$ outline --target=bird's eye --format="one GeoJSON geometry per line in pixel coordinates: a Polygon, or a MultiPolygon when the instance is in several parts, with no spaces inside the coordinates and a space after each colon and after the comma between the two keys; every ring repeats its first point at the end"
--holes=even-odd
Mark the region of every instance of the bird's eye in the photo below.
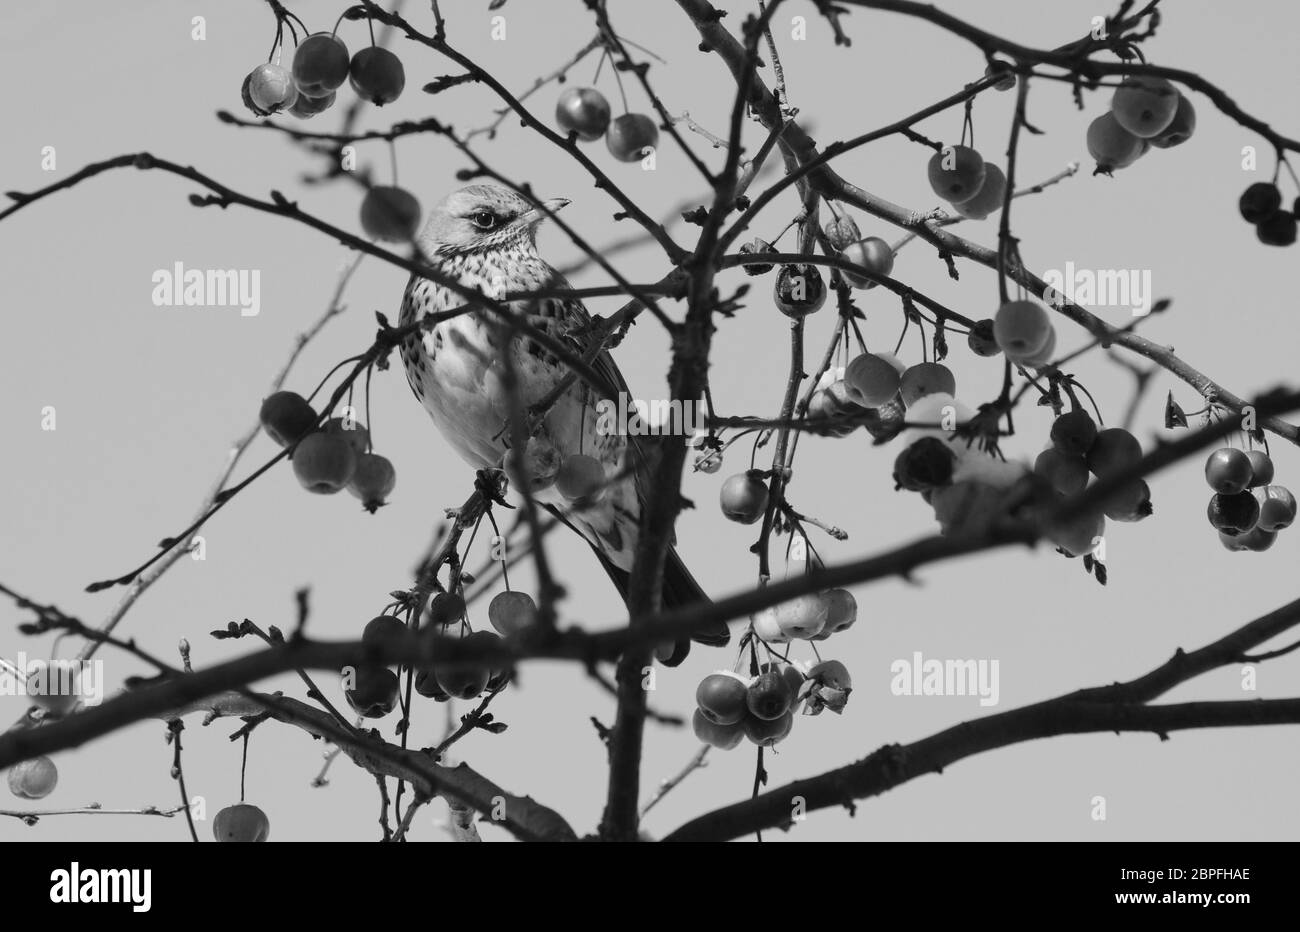
{"type": "Polygon", "coordinates": [[[472,215],[472,219],[476,226],[487,231],[497,224],[495,215],[488,211],[481,211],[472,215]]]}

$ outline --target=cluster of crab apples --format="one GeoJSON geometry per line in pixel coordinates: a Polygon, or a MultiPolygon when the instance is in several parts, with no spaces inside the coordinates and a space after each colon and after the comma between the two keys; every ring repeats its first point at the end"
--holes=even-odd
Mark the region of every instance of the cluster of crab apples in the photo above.
{"type": "Polygon", "coordinates": [[[1287,246],[1294,244],[1297,238],[1297,218],[1300,214],[1300,198],[1296,199],[1291,212],[1281,209],[1282,195],[1275,183],[1258,182],[1251,185],[1243,192],[1239,201],[1239,210],[1244,219],[1255,226],[1257,238],[1266,245],[1287,246]]]}
{"type": "Polygon", "coordinates": [[[1230,551],[1248,551],[1261,552],[1270,548],[1275,541],[1277,533],[1293,524],[1297,514],[1297,500],[1285,486],[1271,484],[1274,477],[1274,465],[1268,454],[1260,450],[1245,451],[1225,446],[1209,455],[1205,468],[1206,481],[1215,492],[1208,505],[1207,512],[1210,523],[1218,530],[1221,543],[1230,551]]]}
{"type": "Polygon", "coordinates": [[[348,81],[359,98],[380,106],[393,102],[400,96],[405,86],[404,68],[397,55],[381,47],[371,45],[350,56],[345,43],[335,34],[322,32],[307,36],[295,49],[291,66],[287,68],[275,61],[258,65],[245,79],[241,91],[245,105],[259,118],[285,112],[302,119],[308,119],[332,107],[335,102],[337,89],[348,81]]]}
{"type": "Polygon", "coordinates": [[[1163,149],[1173,148],[1187,141],[1195,131],[1196,117],[1193,105],[1175,86],[1162,78],[1140,75],[1126,78],[1113,94],[1110,109],[1094,120],[1088,128],[1086,138],[1087,148],[1097,163],[1096,172],[1106,174],[1130,166],[1153,147],[1163,149]]]}
{"type": "Polygon", "coordinates": [[[556,123],[564,132],[575,135],[577,139],[588,142],[604,137],[609,151],[617,160],[624,162],[637,162],[658,146],[659,130],[654,120],[646,114],[629,112],[611,119],[611,108],[606,98],[597,89],[589,87],[572,87],[562,92],[557,101],[555,115],[556,123]]]}
{"type": "Polygon", "coordinates": [[[697,707],[692,716],[693,731],[699,740],[717,749],[732,750],[746,738],[759,747],[772,747],[791,734],[796,713],[817,714],[828,708],[837,713],[842,712],[852,688],[850,675],[844,664],[833,659],[813,664],[805,674],[793,663],[776,662],[763,664],[749,678],[726,669],[710,674],[699,683],[696,693],[697,707]]]}
{"type": "Polygon", "coordinates": [[[267,435],[283,447],[292,447],[291,456],[295,476],[305,489],[316,494],[334,494],[346,488],[372,513],[385,504],[395,485],[395,470],[389,460],[370,451],[370,436],[364,425],[350,417],[334,417],[319,426],[319,416],[306,399],[294,392],[278,391],[264,400],[259,413],[260,422],[267,435]]]}

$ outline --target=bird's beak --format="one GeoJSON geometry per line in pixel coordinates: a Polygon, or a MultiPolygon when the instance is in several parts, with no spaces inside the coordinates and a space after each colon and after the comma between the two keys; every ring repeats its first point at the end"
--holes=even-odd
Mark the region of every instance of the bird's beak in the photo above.
{"type": "Polygon", "coordinates": [[[569,199],[563,198],[555,198],[541,202],[542,207],[534,207],[524,215],[526,220],[530,225],[535,225],[547,219],[549,215],[559,211],[570,203],[569,199]]]}

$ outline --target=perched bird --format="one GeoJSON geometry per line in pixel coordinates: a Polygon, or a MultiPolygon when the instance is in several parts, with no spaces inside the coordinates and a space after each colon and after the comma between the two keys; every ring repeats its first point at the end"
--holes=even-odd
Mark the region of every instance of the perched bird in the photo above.
{"type": "MultiPolygon", "coordinates": [[[[578,378],[553,405],[528,443],[523,466],[537,502],[585,538],[625,599],[653,453],[636,437],[599,428],[598,392],[578,378]],[[566,457],[580,453],[597,459],[609,484],[595,503],[577,506],[559,493],[553,481],[566,457]]],[[[544,400],[570,370],[563,362],[525,334],[512,338],[489,311],[473,311],[439,323],[433,330],[406,338],[401,350],[410,387],[445,437],[468,463],[477,468],[505,467],[511,414],[503,347],[511,344],[520,403],[526,408],[544,400]]],[[[416,241],[424,260],[446,276],[488,296],[569,286],[537,252],[536,231],[548,214],[517,193],[497,185],[475,184],[451,193],[436,206],[416,241]]],[[[581,356],[590,340],[590,315],[580,300],[564,296],[511,302],[510,308],[581,356]]],[[[405,290],[399,322],[404,326],[423,314],[463,306],[464,298],[428,279],[413,274],[405,290]]],[[[673,550],[669,552],[662,588],[663,606],[670,608],[708,599],[673,550]]],[[[611,355],[602,351],[591,365],[605,383],[632,398],[611,355]]],[[[658,657],[670,666],[681,662],[689,649],[689,640],[659,648],[658,657]]],[[[720,623],[693,639],[709,645],[724,645],[730,639],[726,625],[720,623]]],[[[563,198],[544,202],[551,213],[570,203],[563,198]]]]}

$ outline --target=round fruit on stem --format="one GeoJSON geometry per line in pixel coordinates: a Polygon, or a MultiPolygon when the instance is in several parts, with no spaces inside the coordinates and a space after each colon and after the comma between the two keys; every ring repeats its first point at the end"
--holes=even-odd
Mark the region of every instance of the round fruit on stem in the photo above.
{"type": "Polygon", "coordinates": [[[803,318],[817,311],[824,305],[827,295],[827,289],[823,279],[816,266],[805,264],[788,264],[781,267],[774,286],[774,301],[778,309],[787,316],[793,318],[803,318]]]}
{"type": "Polygon", "coordinates": [[[1105,517],[1100,513],[1085,513],[1066,521],[1050,523],[1045,530],[1045,535],[1051,542],[1071,556],[1080,557],[1094,552],[1100,544],[1105,532],[1105,517]]]}
{"type": "Polygon", "coordinates": [[[1256,226],[1257,239],[1263,244],[1282,247],[1289,246],[1295,243],[1297,238],[1297,223],[1295,215],[1287,211],[1279,210],[1259,222],[1256,226]]]}
{"type": "Polygon", "coordinates": [[[746,734],[745,726],[740,722],[725,724],[715,722],[706,717],[698,707],[692,715],[692,730],[698,740],[718,750],[731,750],[738,746],[746,734]]]}
{"type": "Polygon", "coordinates": [[[1163,149],[1173,148],[1187,141],[1194,133],[1196,125],[1196,115],[1193,105],[1187,96],[1179,92],[1177,109],[1173,120],[1161,133],[1150,139],[1152,146],[1163,149]]]}
{"type": "Polygon", "coordinates": [[[977,151],[964,145],[944,147],[930,159],[927,170],[931,187],[937,195],[955,205],[974,198],[983,183],[986,171],[985,162],[977,151]]]}
{"type": "MultiPolygon", "coordinates": [[[[752,242],[744,244],[739,248],[739,252],[744,255],[755,254],[768,254],[774,251],[771,244],[760,238],[756,238],[752,242]]],[[[754,263],[742,265],[742,269],[747,275],[756,276],[765,274],[773,269],[774,265],[770,263],[754,263]]]]}
{"type": "Polygon", "coordinates": [[[509,636],[534,627],[538,618],[538,609],[532,597],[526,593],[515,590],[509,590],[496,594],[489,604],[488,613],[489,622],[495,630],[504,636],[509,636]]]}
{"type": "Polygon", "coordinates": [[[309,119],[320,113],[330,109],[336,101],[336,93],[332,91],[321,97],[312,97],[300,93],[292,106],[288,110],[290,115],[303,119],[309,119]]]}
{"type": "Polygon", "coordinates": [[[318,494],[334,494],[345,488],[356,471],[357,457],[351,445],[341,435],[318,432],[309,435],[300,441],[294,452],[292,460],[293,470],[301,485],[309,491],[318,494]]]}
{"type": "Polygon", "coordinates": [[[1256,484],[1267,484],[1253,482],[1253,469],[1250,457],[1244,451],[1226,447],[1213,451],[1206,460],[1205,475],[1207,483],[1216,493],[1229,495],[1237,493],[1256,484]]]}
{"type": "MultiPolygon", "coordinates": [[[[869,237],[859,242],[853,242],[844,247],[840,254],[840,258],[862,267],[867,271],[877,276],[888,277],[892,271],[894,264],[894,255],[889,244],[879,237],[869,237]]],[[[873,279],[845,270],[841,270],[851,286],[860,289],[870,289],[877,284],[873,279]]]]}
{"type": "Polygon", "coordinates": [[[477,698],[487,687],[492,672],[487,669],[462,665],[440,664],[435,661],[433,672],[440,687],[451,697],[466,700],[477,698]]]}
{"type": "Polygon", "coordinates": [[[754,635],[763,641],[768,642],[782,643],[789,640],[788,635],[783,631],[778,623],[775,607],[769,607],[751,615],[751,619],[754,635]]]}
{"type": "Polygon", "coordinates": [[[1257,224],[1278,211],[1281,205],[1281,194],[1275,184],[1264,182],[1252,183],[1239,198],[1239,209],[1242,216],[1248,223],[1257,224]]]}
{"type": "Polygon", "coordinates": [[[456,593],[442,592],[434,595],[429,604],[427,611],[426,626],[448,626],[464,622],[466,606],[464,600],[456,593]]]}
{"type": "Polygon", "coordinates": [[[419,670],[415,676],[414,685],[415,691],[425,698],[430,698],[440,702],[450,701],[450,696],[438,684],[432,668],[419,670]]]}
{"type": "Polygon", "coordinates": [[[1278,485],[1268,485],[1254,490],[1253,494],[1260,507],[1260,513],[1256,525],[1265,531],[1278,531],[1289,527],[1294,521],[1297,515],[1297,501],[1291,492],[1285,487],[1278,485]]]}
{"type": "Polygon", "coordinates": [[[1264,450],[1249,450],[1246,454],[1250,462],[1252,474],[1248,487],[1253,488],[1268,485],[1274,479],[1274,463],[1264,450]]]}
{"type": "Polygon", "coordinates": [[[768,503],[768,488],[762,480],[752,473],[744,473],[731,476],[725,480],[720,491],[720,504],[722,512],[728,519],[747,525],[756,523],[765,513],[768,503]]]}
{"type": "Polygon", "coordinates": [[[404,67],[399,57],[387,49],[375,45],[361,50],[354,55],[349,66],[349,78],[352,88],[360,98],[379,106],[394,102],[401,94],[405,85],[404,67]]]}
{"type": "MultiPolygon", "coordinates": [[[[1272,547],[1276,540],[1277,532],[1269,531],[1257,526],[1250,530],[1231,539],[1239,541],[1242,549],[1254,552],[1263,552],[1272,547]]],[[[1220,531],[1220,539],[1223,540],[1225,535],[1220,531]]]]}
{"type": "Polygon", "coordinates": [[[1097,161],[1097,172],[1106,173],[1129,166],[1144,154],[1149,145],[1143,139],[1133,134],[1120,125],[1112,112],[1107,112],[1094,120],[1088,127],[1086,141],[1089,153],[1097,161]]]}
{"type": "Polygon", "coordinates": [[[259,419],[264,430],[279,446],[289,446],[314,430],[318,419],[317,413],[307,401],[297,393],[289,391],[278,391],[267,397],[262,404],[259,413],[259,419]]]}
{"type": "Polygon", "coordinates": [[[555,484],[557,491],[569,501],[584,506],[593,504],[601,500],[606,492],[607,479],[604,467],[600,461],[586,454],[573,454],[565,458],[556,476],[555,484]]]}
{"type": "Polygon", "coordinates": [[[772,720],[764,720],[751,715],[743,721],[742,726],[745,736],[753,743],[762,747],[771,747],[783,740],[789,735],[793,727],[794,716],[791,710],[772,720]]]}
{"type": "Polygon", "coordinates": [[[841,661],[831,659],[819,662],[810,668],[808,672],[808,677],[834,689],[852,689],[852,680],[847,668],[841,661]]]}
{"type": "Polygon", "coordinates": [[[811,593],[802,595],[776,606],[776,620],[779,628],[788,638],[807,640],[816,636],[824,627],[828,613],[828,606],[819,593],[811,593]]]}
{"type": "Polygon", "coordinates": [[[903,449],[896,458],[893,475],[897,488],[913,491],[922,491],[945,486],[951,483],[956,461],[956,454],[948,443],[936,437],[921,437],[903,449]]]}
{"type": "Polygon", "coordinates": [[[1129,523],[1140,521],[1153,514],[1149,485],[1143,480],[1135,480],[1121,486],[1121,488],[1107,496],[1102,502],[1104,515],[1111,520],[1129,523]]]}
{"type": "Polygon", "coordinates": [[[1054,421],[1050,433],[1050,438],[1055,449],[1068,456],[1085,457],[1091,449],[1098,435],[1098,428],[1092,417],[1081,408],[1063,414],[1054,421]]]}
{"type": "Polygon", "coordinates": [[[970,200],[953,205],[954,211],[962,217],[975,220],[982,220],[1003,207],[1006,190],[1006,178],[1002,169],[993,163],[986,163],[984,180],[978,192],[970,200]]]}
{"type": "Polygon", "coordinates": [[[364,424],[350,417],[333,417],[326,421],[322,428],[325,433],[339,436],[346,440],[357,455],[365,453],[369,447],[369,433],[364,424]]]}
{"type": "Polygon", "coordinates": [[[397,702],[400,683],[397,675],[387,667],[375,665],[364,665],[354,668],[354,686],[345,690],[345,697],[348,703],[357,714],[369,718],[381,718],[392,712],[397,702]]]}
{"type": "Polygon", "coordinates": [[[267,114],[274,114],[293,107],[299,96],[291,71],[283,66],[272,63],[264,63],[253,70],[249,75],[248,94],[257,109],[267,114]]]}
{"type": "Polygon", "coordinates": [[[331,33],[316,33],[303,40],[296,48],[292,65],[293,78],[300,92],[313,97],[321,97],[338,88],[348,79],[350,63],[349,53],[343,41],[331,33]]]}
{"type": "Polygon", "coordinates": [[[1041,452],[1035,460],[1034,472],[1045,479],[1053,489],[1063,495],[1072,495],[1081,492],[1087,486],[1089,474],[1086,461],[1082,455],[1064,453],[1059,449],[1054,447],[1041,452]]]}
{"type": "Polygon", "coordinates": [[[968,334],[968,347],[977,355],[983,357],[992,357],[997,355],[1002,351],[995,337],[995,321],[991,319],[983,319],[976,322],[968,334]]]}
{"type": "Polygon", "coordinates": [[[370,648],[380,648],[395,643],[399,643],[406,636],[407,630],[405,623],[400,619],[391,615],[381,615],[373,618],[367,623],[363,631],[361,640],[364,645],[370,648]]]}
{"type": "Polygon", "coordinates": [[[1260,504],[1252,493],[1247,490],[1233,494],[1217,494],[1212,497],[1207,508],[1207,516],[1211,524],[1219,530],[1230,536],[1243,534],[1256,526],[1261,511],[1260,504]]]}
{"type": "Polygon", "coordinates": [[[39,756],[14,764],[8,771],[8,783],[10,791],[17,797],[32,800],[42,799],[50,794],[57,784],[58,778],[57,768],[49,757],[39,756]]]}
{"type": "Polygon", "coordinates": [[[576,133],[579,139],[590,142],[600,138],[608,129],[611,116],[611,110],[608,101],[597,89],[588,87],[571,87],[562,92],[557,101],[555,118],[558,125],[567,133],[576,133]]]}
{"type": "Polygon", "coordinates": [[[213,820],[213,830],[215,841],[225,843],[249,843],[266,842],[269,835],[269,819],[259,807],[244,802],[221,809],[213,820]]]}
{"type": "Polygon", "coordinates": [[[391,242],[409,242],[415,236],[421,217],[421,208],[417,199],[404,189],[393,186],[374,186],[367,191],[361,207],[361,224],[367,234],[379,240],[391,242]]]}
{"type": "Polygon", "coordinates": [[[1162,78],[1145,75],[1127,77],[1112,97],[1111,111],[1120,125],[1135,136],[1146,139],[1158,136],[1168,128],[1176,116],[1180,94],[1170,82],[1162,78]]]}
{"type": "Polygon", "coordinates": [[[1121,428],[1107,428],[1099,432],[1087,456],[1087,464],[1090,471],[1099,478],[1107,478],[1133,466],[1142,459],[1142,450],[1139,441],[1128,431],[1121,428]]]}
{"type": "Polygon", "coordinates": [[[616,159],[625,162],[635,162],[648,155],[658,146],[659,131],[653,120],[647,115],[636,113],[626,113],[616,118],[609,124],[606,134],[607,148],[616,159]]]}
{"type": "Polygon", "coordinates": [[[955,394],[955,378],[951,370],[945,365],[935,362],[923,362],[906,369],[901,376],[899,390],[904,404],[910,407],[923,397],[938,393],[955,394]]]}
{"type": "Polygon", "coordinates": [[[791,692],[789,684],[780,673],[770,670],[756,677],[748,686],[746,701],[751,716],[767,721],[778,719],[789,711],[794,698],[791,692]]]}
{"type": "Polygon", "coordinates": [[[1000,349],[1014,361],[1022,361],[1030,358],[1044,349],[1053,333],[1053,328],[1047,311],[1038,303],[1027,300],[1017,300],[1004,303],[994,317],[994,337],[1000,349]]]}
{"type": "Polygon", "coordinates": [[[734,725],[742,721],[748,712],[747,700],[748,684],[746,680],[731,672],[717,672],[706,676],[697,686],[696,701],[700,713],[711,722],[720,725],[734,725]]]}
{"type": "Polygon", "coordinates": [[[827,607],[827,616],[825,624],[821,631],[813,640],[824,640],[834,634],[847,629],[857,621],[858,609],[855,597],[848,589],[836,588],[825,591],[822,595],[827,607]]]}
{"type": "Polygon", "coordinates": [[[854,398],[860,405],[873,408],[878,407],[893,399],[898,392],[901,382],[901,375],[894,363],[880,354],[864,353],[852,360],[846,368],[844,380],[854,398]]]}
{"type": "Polygon", "coordinates": [[[851,216],[843,214],[828,221],[824,228],[827,239],[833,249],[840,251],[845,250],[850,244],[858,242],[862,237],[858,226],[851,216]]]}
{"type": "Polygon", "coordinates": [[[358,456],[356,471],[347,487],[350,493],[361,500],[366,510],[373,514],[378,508],[383,506],[395,487],[395,471],[390,461],[384,457],[371,453],[363,453],[358,456]]]}

